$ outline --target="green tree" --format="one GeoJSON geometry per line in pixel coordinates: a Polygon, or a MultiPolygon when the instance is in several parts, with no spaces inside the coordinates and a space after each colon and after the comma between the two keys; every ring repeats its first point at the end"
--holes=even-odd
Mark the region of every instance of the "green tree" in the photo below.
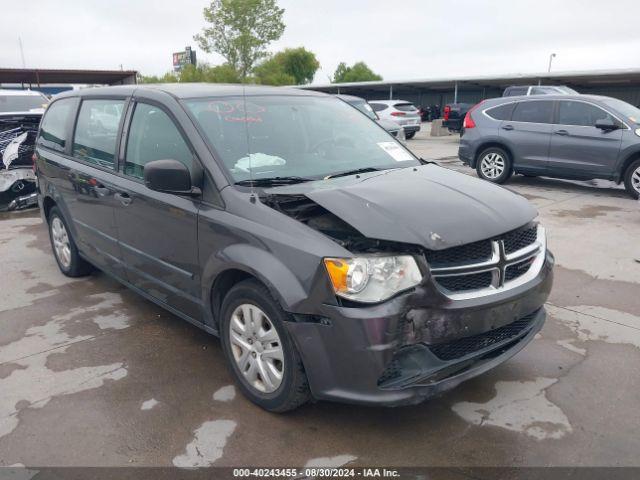
{"type": "Polygon", "coordinates": [[[272,56],[255,67],[253,71],[254,75],[250,80],[256,83],[267,85],[275,85],[279,86],[284,85],[291,85],[297,82],[295,78],[284,70],[282,63],[272,56]]]}
{"type": "Polygon", "coordinates": [[[307,50],[302,46],[297,48],[288,48],[275,54],[273,59],[281,64],[284,72],[292,76],[295,80],[295,84],[307,84],[312,82],[316,72],[320,68],[320,64],[313,52],[307,50]]]}
{"type": "Polygon", "coordinates": [[[159,77],[157,76],[149,76],[139,75],[137,79],[138,83],[174,83],[178,82],[178,77],[172,72],[168,72],[163,75],[159,77]]]}
{"type": "Polygon", "coordinates": [[[205,20],[208,25],[202,29],[201,33],[194,36],[200,47],[206,52],[216,52],[223,56],[227,61],[239,74],[241,80],[245,79],[250,73],[257,62],[266,56],[266,48],[268,44],[280,38],[285,28],[282,18],[284,13],[284,9],[279,8],[275,0],[214,0],[203,11],[205,20]]]}
{"type": "Polygon", "coordinates": [[[377,81],[382,80],[382,76],[375,73],[363,62],[358,62],[349,67],[343,62],[341,62],[336,69],[334,74],[333,83],[340,83],[364,81],[377,81]]]}

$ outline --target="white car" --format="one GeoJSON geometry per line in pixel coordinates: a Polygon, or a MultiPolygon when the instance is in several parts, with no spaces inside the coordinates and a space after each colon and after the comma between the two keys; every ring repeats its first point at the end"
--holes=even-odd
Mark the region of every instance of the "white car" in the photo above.
{"type": "Polygon", "coordinates": [[[412,139],[421,127],[421,118],[418,109],[410,102],[399,100],[372,100],[368,102],[381,119],[389,120],[393,121],[404,128],[405,136],[408,139],[412,139]]]}

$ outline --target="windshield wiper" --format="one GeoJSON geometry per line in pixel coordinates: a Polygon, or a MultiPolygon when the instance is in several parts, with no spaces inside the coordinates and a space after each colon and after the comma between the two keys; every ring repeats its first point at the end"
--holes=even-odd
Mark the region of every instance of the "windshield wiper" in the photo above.
{"type": "Polygon", "coordinates": [[[314,179],[296,176],[282,176],[280,177],[274,177],[251,179],[247,179],[236,182],[235,185],[246,186],[262,186],[285,185],[301,183],[311,181],[314,179]]]}
{"type": "Polygon", "coordinates": [[[327,179],[357,174],[362,173],[366,173],[378,171],[382,170],[377,168],[371,167],[366,167],[364,168],[356,169],[337,173],[328,175],[324,177],[325,181],[327,179]]]}

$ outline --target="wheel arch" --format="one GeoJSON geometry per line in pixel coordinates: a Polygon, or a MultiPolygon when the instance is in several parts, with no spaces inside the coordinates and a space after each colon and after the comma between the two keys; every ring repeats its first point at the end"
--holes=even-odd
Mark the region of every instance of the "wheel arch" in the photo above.
{"type": "Polygon", "coordinates": [[[637,150],[628,154],[627,154],[622,163],[621,162],[621,167],[616,174],[615,182],[619,184],[624,181],[624,177],[628,169],[632,163],[640,158],[640,150],[637,150]]]}
{"type": "Polygon", "coordinates": [[[277,258],[272,254],[249,244],[233,244],[219,252],[207,261],[203,271],[203,292],[204,304],[208,306],[211,317],[212,326],[217,329],[220,310],[224,297],[235,284],[251,278],[261,282],[285,311],[292,311],[293,307],[307,298],[308,294],[301,283],[289,269],[277,258]]]}
{"type": "Polygon", "coordinates": [[[496,140],[489,140],[479,145],[474,156],[473,161],[472,168],[476,168],[479,157],[482,152],[489,148],[494,147],[503,149],[509,156],[509,160],[511,161],[511,168],[513,169],[514,158],[512,150],[504,143],[500,141],[496,140]]]}
{"type": "Polygon", "coordinates": [[[57,204],[54,199],[50,196],[45,196],[42,201],[42,208],[44,217],[47,222],[49,221],[49,216],[52,208],[57,205],[57,204]]]}

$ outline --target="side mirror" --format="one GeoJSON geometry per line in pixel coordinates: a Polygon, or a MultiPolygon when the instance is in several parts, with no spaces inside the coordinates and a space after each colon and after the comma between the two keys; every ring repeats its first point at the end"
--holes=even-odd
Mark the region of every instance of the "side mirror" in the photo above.
{"type": "Polygon", "coordinates": [[[170,159],[164,160],[155,160],[150,162],[145,165],[143,170],[144,182],[147,187],[152,190],[180,195],[184,195],[195,196],[201,193],[200,189],[192,186],[190,173],[187,167],[182,163],[176,160],[170,159]]]}
{"type": "Polygon", "coordinates": [[[595,127],[604,131],[604,132],[608,132],[619,129],[621,127],[609,119],[601,119],[596,121],[595,126],[595,127]]]}

